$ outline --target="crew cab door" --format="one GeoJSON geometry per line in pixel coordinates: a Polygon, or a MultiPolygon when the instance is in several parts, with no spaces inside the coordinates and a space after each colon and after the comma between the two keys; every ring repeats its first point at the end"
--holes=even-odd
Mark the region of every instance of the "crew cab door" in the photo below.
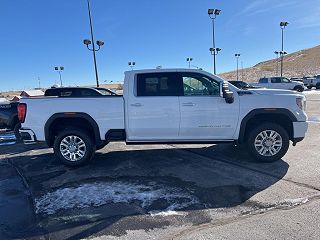
{"type": "Polygon", "coordinates": [[[178,138],[180,118],[179,102],[179,98],[178,96],[182,94],[182,89],[180,79],[175,72],[159,72],[155,73],[139,73],[135,75],[135,80],[130,82],[131,86],[129,88],[128,99],[126,102],[127,141],[160,141],[173,140],[178,138]]]}
{"type": "Polygon", "coordinates": [[[200,73],[185,72],[180,74],[183,82],[183,96],[179,97],[181,117],[179,138],[186,140],[224,140],[233,139],[234,134],[237,126],[239,113],[239,100],[237,95],[235,92],[235,101],[231,104],[226,103],[225,99],[220,95],[220,83],[209,77],[200,73]]]}

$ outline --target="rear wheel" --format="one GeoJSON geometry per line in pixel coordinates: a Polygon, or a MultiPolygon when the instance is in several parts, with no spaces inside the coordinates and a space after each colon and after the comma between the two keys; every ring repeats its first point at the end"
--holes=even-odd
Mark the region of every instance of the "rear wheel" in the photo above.
{"type": "Polygon", "coordinates": [[[312,86],[307,86],[307,87],[309,90],[312,89],[312,86]]]}
{"type": "Polygon", "coordinates": [[[304,88],[303,87],[298,85],[299,86],[295,86],[293,90],[300,92],[303,92],[304,88]]]}
{"type": "Polygon", "coordinates": [[[285,155],[288,150],[289,146],[289,137],[287,132],[284,128],[277,124],[271,123],[263,123],[257,127],[252,130],[249,134],[247,140],[247,146],[252,156],[259,160],[263,162],[272,162],[281,159],[285,155]]]}
{"type": "Polygon", "coordinates": [[[73,167],[82,165],[86,163],[92,159],[94,155],[96,148],[92,139],[89,134],[79,129],[66,129],[58,134],[54,142],[54,152],[57,158],[64,164],[69,166],[73,166],[73,167]]]}
{"type": "Polygon", "coordinates": [[[320,89],[320,83],[317,83],[316,85],[316,89],[320,89]]]}

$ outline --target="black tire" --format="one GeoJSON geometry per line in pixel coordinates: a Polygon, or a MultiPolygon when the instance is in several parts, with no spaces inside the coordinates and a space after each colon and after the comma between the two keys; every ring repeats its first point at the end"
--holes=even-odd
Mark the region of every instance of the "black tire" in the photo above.
{"type": "Polygon", "coordinates": [[[320,83],[317,83],[316,85],[316,89],[320,89],[320,83]]]}
{"type": "Polygon", "coordinates": [[[56,156],[62,163],[68,166],[75,167],[83,165],[91,160],[94,156],[96,148],[94,142],[88,133],[82,130],[74,128],[69,128],[60,132],[55,139],[53,148],[56,156]],[[65,139],[70,139],[70,142],[72,142],[71,136],[76,136],[73,138],[76,145],[81,143],[80,147],[70,146],[76,148],[72,152],[65,147],[62,143],[63,140],[68,141],[65,139]],[[70,153],[69,159],[62,154],[63,150],[70,153]],[[84,152],[83,157],[77,152],[84,152]],[[70,159],[78,157],[80,159],[70,159]],[[79,139],[83,141],[83,143],[79,141],[79,139]],[[73,154],[73,158],[71,155],[73,154]]]}
{"type": "Polygon", "coordinates": [[[307,87],[309,90],[312,89],[312,86],[307,86],[307,87]]]}
{"type": "MultiPolygon", "coordinates": [[[[277,124],[266,122],[261,124],[249,132],[247,140],[247,147],[251,155],[256,159],[262,162],[272,162],[281,159],[285,155],[288,150],[289,146],[289,136],[287,132],[284,128],[277,124]],[[275,139],[278,145],[281,140],[281,146],[277,146],[276,146],[269,142],[271,131],[276,132],[280,137],[275,139]],[[260,136],[262,136],[258,134],[263,134],[264,131],[266,131],[267,137],[263,142],[261,139],[261,147],[259,146],[260,136]],[[270,149],[264,154],[263,153],[266,148],[270,149]],[[268,144],[272,144],[273,145],[268,147],[268,144]],[[262,153],[258,152],[262,149],[262,153]],[[274,153],[270,152],[272,151],[274,150],[274,153]]],[[[272,138],[271,142],[274,142],[272,138]]]]}
{"type": "Polygon", "coordinates": [[[17,125],[16,123],[13,129],[14,133],[15,136],[17,141],[20,141],[21,140],[21,136],[19,132],[19,130],[21,127],[21,123],[17,123],[17,125]]]}
{"type": "Polygon", "coordinates": [[[302,86],[298,85],[299,86],[295,86],[293,90],[300,92],[303,92],[304,90],[304,88],[302,86]]]}

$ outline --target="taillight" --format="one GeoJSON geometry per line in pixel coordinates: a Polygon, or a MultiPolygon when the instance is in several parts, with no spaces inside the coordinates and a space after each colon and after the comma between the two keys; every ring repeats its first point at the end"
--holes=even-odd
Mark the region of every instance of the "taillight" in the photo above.
{"type": "Polygon", "coordinates": [[[19,103],[18,108],[18,117],[20,122],[23,123],[24,123],[26,115],[27,109],[27,105],[24,103],[19,103]]]}

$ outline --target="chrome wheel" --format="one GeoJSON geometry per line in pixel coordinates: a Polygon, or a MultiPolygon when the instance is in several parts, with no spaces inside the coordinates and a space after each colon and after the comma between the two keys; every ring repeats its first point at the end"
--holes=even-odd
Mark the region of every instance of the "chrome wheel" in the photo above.
{"type": "Polygon", "coordinates": [[[86,152],[86,145],[84,141],[79,137],[74,135],[72,135],[64,137],[60,143],[60,152],[65,159],[69,161],[73,161],[73,162],[81,160],[84,156],[86,152]]]}
{"type": "Polygon", "coordinates": [[[273,130],[265,130],[261,132],[256,136],[254,143],[255,148],[258,153],[263,156],[273,156],[275,155],[281,150],[283,142],[281,135],[277,132],[273,130]]]}

